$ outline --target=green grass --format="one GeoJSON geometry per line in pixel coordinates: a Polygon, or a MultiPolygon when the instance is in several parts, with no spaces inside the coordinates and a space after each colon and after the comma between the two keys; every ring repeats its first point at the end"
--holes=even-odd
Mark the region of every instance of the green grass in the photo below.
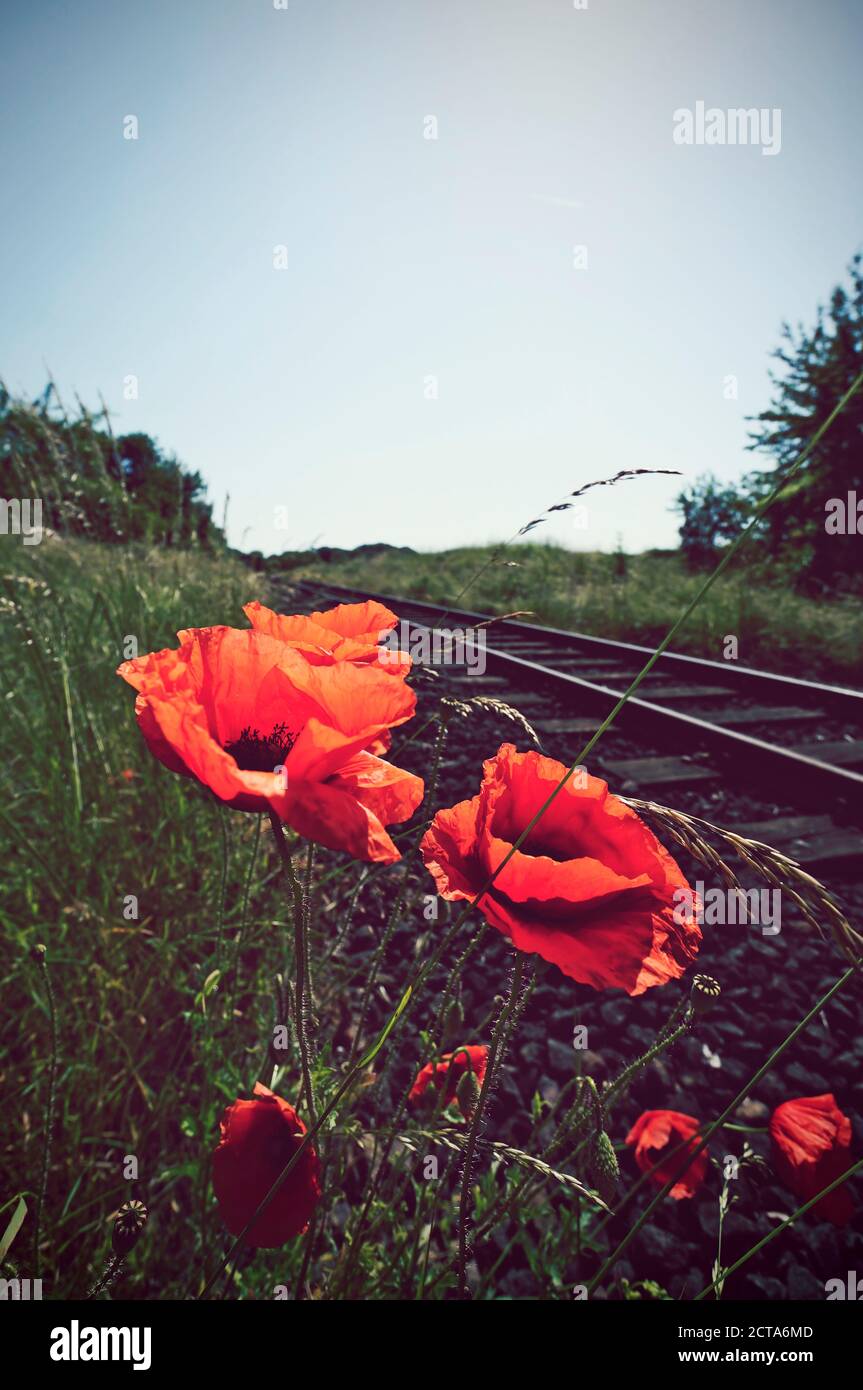
{"type": "Polygon", "coordinates": [[[200,1158],[217,1136],[216,1116],[233,1081],[245,1084],[245,1040],[229,1051],[217,1077],[213,1060],[219,1040],[200,990],[217,963],[219,938],[236,929],[255,818],[228,815],[193,781],[168,774],[148,755],[133,718],[134,693],[114,673],[133,634],[141,652],[174,644],[177,627],[221,621],[243,624],[240,606],[253,592],[252,578],[242,566],[192,553],[104,548],[84,542],[49,541],[30,549],[3,541],[3,619],[0,640],[4,700],[0,739],[3,773],[0,831],[5,848],[0,907],[4,941],[2,983],[6,1100],[0,1205],[23,1193],[30,1211],[10,1254],[24,1275],[33,1273],[32,1244],[50,1045],[45,989],[28,951],[44,941],[57,1004],[59,1037],[58,1112],[46,1210],[43,1220],[45,1297],[80,1295],[99,1273],[110,1232],[108,1216],[134,1189],[123,1175],[124,1155],[135,1156],[144,1189],[161,1193],[151,1236],[158,1277],[175,1291],[188,1257],[213,1235],[200,1158]],[[138,920],[124,916],[130,894],[138,898],[138,920]]]}
{"type": "MultiPolygon", "coordinates": [[[[295,573],[353,586],[494,613],[528,609],[538,622],[655,647],[703,582],[703,575],[688,571],[678,554],[622,556],[569,551],[557,546],[526,543],[507,547],[497,562],[469,583],[496,552],[490,547],[465,548],[433,553],[382,552],[379,556],[303,564],[295,573]],[[456,597],[467,584],[471,585],[460,600],[456,597]]],[[[859,682],[863,677],[863,608],[855,598],[808,599],[793,592],[786,574],[772,576],[764,564],[741,562],[712,588],[675,641],[675,650],[722,661],[724,640],[729,634],[738,637],[738,662],[803,677],[859,682]]]]}

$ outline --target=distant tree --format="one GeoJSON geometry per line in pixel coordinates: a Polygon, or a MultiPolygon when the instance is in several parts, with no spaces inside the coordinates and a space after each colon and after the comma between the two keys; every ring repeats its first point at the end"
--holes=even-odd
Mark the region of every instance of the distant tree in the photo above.
{"type": "Polygon", "coordinates": [[[148,434],[139,433],[113,438],[105,410],[95,416],[82,407],[74,418],[69,418],[52,382],[34,403],[14,398],[0,382],[0,496],[41,498],[43,506],[43,524],[58,532],[109,542],[139,540],[168,546],[198,544],[211,547],[223,544],[223,533],[212,523],[212,509],[205,499],[205,485],[199,473],[187,471],[174,455],[166,454],[148,434]]]}
{"type": "Polygon", "coordinates": [[[717,550],[734,539],[744,524],[750,507],[733,486],[722,484],[713,474],[703,474],[688,489],[680,492],[672,508],[683,516],[680,527],[681,549],[688,564],[693,568],[707,567],[715,563],[717,550]]]}
{"type": "MultiPolygon", "coordinates": [[[[849,266],[850,288],[836,287],[827,309],[819,308],[814,329],[782,327],[783,344],[773,355],[783,366],[771,375],[775,393],[770,408],[757,416],[749,448],[773,454],[773,468],[751,474],[744,484],[752,502],[767,496],[863,369],[863,263],[858,253],[849,266]]],[[[849,492],[863,502],[863,389],[857,392],[774,503],[764,520],[764,536],[772,556],[793,557],[802,586],[811,589],[859,587],[863,565],[863,514],[860,535],[856,532],[854,511],[847,508],[849,492]],[[837,520],[837,501],[843,505],[837,520]]]]}

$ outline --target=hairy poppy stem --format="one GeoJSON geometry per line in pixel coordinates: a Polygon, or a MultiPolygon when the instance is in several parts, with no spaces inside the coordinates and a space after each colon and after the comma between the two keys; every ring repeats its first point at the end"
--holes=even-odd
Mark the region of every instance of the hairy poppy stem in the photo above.
{"type": "Polygon", "coordinates": [[[112,1253],[107,1260],[102,1274],[96,1282],[84,1296],[84,1301],[90,1301],[95,1299],[107,1288],[115,1282],[122,1270],[124,1261],[122,1256],[112,1253]]]}
{"type": "Polygon", "coordinates": [[[302,1076],[302,1089],[305,1094],[312,1124],[316,1123],[316,1111],[311,1071],[310,1054],[307,1033],[308,1012],[306,970],[307,951],[306,936],[306,920],[304,895],[287,846],[281,821],[275,812],[271,810],[269,816],[275,840],[292,896],[294,913],[295,979],[295,1027],[301,1062],[302,1076]]]}
{"type": "Polygon", "coordinates": [[[462,1179],[459,1212],[458,1296],[465,1301],[470,1296],[467,1282],[468,1234],[472,1203],[472,1181],[477,1143],[483,1126],[485,1107],[500,1057],[505,1046],[509,1023],[517,1008],[526,959],[522,953],[518,953],[513,968],[508,995],[502,1006],[491,1040],[485,1074],[473,1116],[467,1141],[462,1179]]]}
{"type": "Polygon", "coordinates": [[[33,948],[32,955],[40,969],[45,985],[49,1009],[51,1040],[48,1098],[46,1103],[44,1137],[40,1184],[34,1220],[34,1256],[35,1278],[39,1278],[41,1269],[40,1236],[41,1219],[47,1193],[56,1099],[56,1082],[58,1051],[58,1036],[55,999],[52,983],[47,965],[47,950],[41,943],[33,948]]]}
{"type": "Polygon", "coordinates": [[[689,1012],[680,1024],[671,1032],[659,1037],[652,1047],[626,1067],[604,1093],[602,1097],[603,1108],[608,1112],[621,1091],[625,1090],[638,1072],[660,1053],[678,1041],[690,1029],[693,1015],[689,1012]]]}
{"type": "Polygon", "coordinates": [[[440,707],[438,714],[438,728],[434,745],[430,772],[426,781],[425,796],[426,804],[432,805],[436,798],[439,775],[442,758],[448,732],[448,712],[445,707],[440,707]]]}

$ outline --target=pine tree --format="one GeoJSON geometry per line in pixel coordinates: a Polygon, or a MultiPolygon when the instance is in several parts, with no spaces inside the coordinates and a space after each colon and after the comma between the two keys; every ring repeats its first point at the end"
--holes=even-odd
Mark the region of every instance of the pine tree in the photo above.
{"type": "MultiPolygon", "coordinates": [[[[783,366],[771,375],[775,393],[770,407],[755,418],[758,426],[750,432],[751,448],[773,454],[773,468],[749,475],[745,484],[751,501],[759,501],[774,488],[779,476],[791,465],[863,369],[863,259],[858,252],[849,266],[850,288],[836,287],[827,309],[819,308],[814,330],[782,325],[783,345],[773,354],[783,366]]],[[[768,512],[763,533],[772,557],[793,558],[802,586],[814,590],[863,588],[863,530],[857,535],[855,510],[847,509],[849,492],[863,503],[863,387],[853,397],[768,512]],[[839,500],[848,515],[843,534],[830,519],[835,516],[839,500]]]]}

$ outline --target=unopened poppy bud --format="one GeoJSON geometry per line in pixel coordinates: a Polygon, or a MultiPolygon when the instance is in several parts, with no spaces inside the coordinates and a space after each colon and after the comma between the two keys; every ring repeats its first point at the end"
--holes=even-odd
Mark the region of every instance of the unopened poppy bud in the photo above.
{"type": "Polygon", "coordinates": [[[472,1116],[478,1102],[481,1090],[480,1084],[475,1072],[471,1069],[463,1074],[458,1083],[456,1090],[456,1098],[463,1115],[468,1119],[472,1116]]]}
{"type": "Polygon", "coordinates": [[[133,1248],[143,1231],[148,1218],[148,1210],[140,1200],[132,1199],[121,1206],[115,1219],[112,1236],[112,1248],[115,1254],[123,1257],[133,1248]]]}
{"type": "Polygon", "coordinates": [[[44,962],[47,954],[47,949],[44,944],[40,943],[32,946],[30,953],[31,957],[36,963],[40,964],[44,962]]]}
{"type": "Polygon", "coordinates": [[[604,1201],[611,1202],[615,1195],[619,1179],[619,1167],[616,1154],[610,1139],[604,1130],[599,1130],[595,1135],[592,1143],[590,1157],[590,1178],[604,1201]]]}
{"type": "Polygon", "coordinates": [[[690,1001],[694,1012],[702,1015],[708,1013],[721,996],[721,986],[715,978],[704,974],[696,974],[693,979],[691,988],[690,1001]]]}

